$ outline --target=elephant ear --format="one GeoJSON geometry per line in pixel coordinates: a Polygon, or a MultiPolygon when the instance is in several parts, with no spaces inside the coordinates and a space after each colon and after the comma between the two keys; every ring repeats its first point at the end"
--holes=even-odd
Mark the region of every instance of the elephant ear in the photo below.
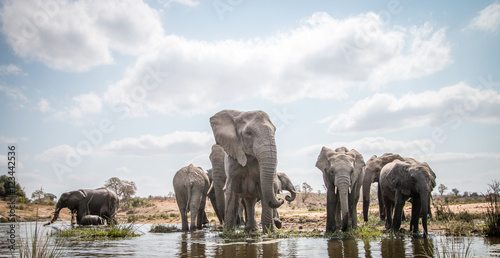
{"type": "Polygon", "coordinates": [[[230,156],[236,159],[241,166],[246,166],[247,159],[237,132],[235,118],[242,114],[242,112],[233,110],[224,110],[217,113],[210,118],[210,123],[212,128],[216,143],[223,147],[224,151],[230,156]]]}
{"type": "Polygon", "coordinates": [[[411,193],[411,187],[414,181],[414,179],[411,175],[409,170],[411,166],[409,163],[405,162],[398,161],[394,161],[395,163],[394,168],[393,166],[394,175],[398,176],[397,177],[396,180],[396,184],[397,188],[401,190],[401,192],[405,195],[410,195],[411,193]]]}
{"type": "Polygon", "coordinates": [[[329,157],[333,156],[334,154],[332,150],[324,146],[323,146],[321,151],[319,155],[317,160],[316,167],[322,171],[324,174],[326,171],[329,167],[329,157]]]}
{"type": "Polygon", "coordinates": [[[359,180],[364,177],[363,175],[364,171],[365,163],[362,155],[354,149],[352,149],[349,153],[354,159],[354,172],[353,177],[351,180],[351,184],[355,185],[354,184],[359,180]]]}

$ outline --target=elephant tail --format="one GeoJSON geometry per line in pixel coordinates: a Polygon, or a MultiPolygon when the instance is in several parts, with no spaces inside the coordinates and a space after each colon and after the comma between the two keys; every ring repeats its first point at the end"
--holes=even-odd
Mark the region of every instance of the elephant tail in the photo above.
{"type": "Polygon", "coordinates": [[[187,198],[186,213],[190,212],[191,195],[191,194],[193,187],[193,185],[189,185],[191,186],[188,186],[187,193],[187,198]]]}

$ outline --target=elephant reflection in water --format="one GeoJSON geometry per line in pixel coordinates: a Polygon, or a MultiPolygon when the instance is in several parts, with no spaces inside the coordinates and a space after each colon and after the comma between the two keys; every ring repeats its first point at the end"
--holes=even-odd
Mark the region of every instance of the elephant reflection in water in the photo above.
{"type": "Polygon", "coordinates": [[[413,253],[415,256],[420,255],[426,257],[434,257],[434,244],[432,239],[424,238],[412,238],[412,243],[413,253]]]}
{"type": "Polygon", "coordinates": [[[328,253],[329,257],[359,257],[357,240],[353,239],[340,240],[336,239],[334,240],[329,240],[327,246],[328,244],[328,253]]]}
{"type": "Polygon", "coordinates": [[[183,233],[182,235],[181,248],[180,253],[177,254],[178,257],[206,257],[206,248],[205,244],[203,240],[205,239],[205,234],[203,233],[191,234],[183,233]]]}
{"type": "Polygon", "coordinates": [[[384,257],[405,257],[405,239],[403,238],[383,238],[381,241],[381,256],[384,257]]]}

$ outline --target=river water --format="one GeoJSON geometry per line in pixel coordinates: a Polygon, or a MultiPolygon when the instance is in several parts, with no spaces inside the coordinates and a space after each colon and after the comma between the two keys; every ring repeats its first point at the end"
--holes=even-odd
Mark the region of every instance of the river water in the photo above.
{"type": "MultiPolygon", "coordinates": [[[[206,257],[330,257],[444,257],[443,252],[465,253],[464,247],[469,247],[471,255],[475,257],[500,257],[500,238],[472,237],[447,237],[431,234],[427,239],[407,237],[383,237],[371,239],[333,239],[321,238],[254,239],[235,241],[222,238],[218,232],[214,232],[207,229],[192,233],[177,232],[173,233],[149,233],[150,224],[133,225],[142,236],[130,238],[111,240],[82,240],[69,238],[62,242],[63,257],[206,257]]],[[[11,257],[7,243],[9,236],[10,224],[3,222],[0,226],[0,257],[11,257]]],[[[33,223],[21,223],[16,225],[16,229],[21,234],[16,236],[16,241],[26,237],[26,231],[32,231],[35,227],[33,223]]],[[[43,232],[48,233],[56,229],[39,227],[43,232]]],[[[49,240],[55,240],[55,236],[49,236],[49,240]]],[[[63,227],[68,225],[59,224],[55,227],[63,227]]]]}

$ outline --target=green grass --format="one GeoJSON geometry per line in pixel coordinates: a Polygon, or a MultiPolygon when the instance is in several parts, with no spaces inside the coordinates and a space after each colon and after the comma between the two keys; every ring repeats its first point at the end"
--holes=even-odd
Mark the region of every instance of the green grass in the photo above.
{"type": "Polygon", "coordinates": [[[149,232],[154,233],[165,233],[178,232],[179,230],[176,226],[170,225],[163,225],[159,224],[157,225],[153,225],[150,230],[149,232]]]}
{"type": "Polygon", "coordinates": [[[133,227],[133,225],[114,225],[107,227],[79,227],[61,231],[57,233],[58,236],[65,237],[74,237],[86,239],[105,238],[116,238],[133,237],[140,236],[133,227]]]}
{"type": "MultiPolygon", "coordinates": [[[[20,239],[17,246],[18,256],[11,250],[12,257],[34,257],[39,258],[52,257],[50,258],[61,257],[63,254],[63,249],[64,239],[50,238],[49,232],[45,228],[39,229],[38,226],[38,220],[35,221],[35,229],[26,227],[26,236],[19,235],[20,239]]],[[[35,214],[38,219],[38,207],[35,214]]],[[[19,229],[19,224],[17,226],[19,229]]]]}

